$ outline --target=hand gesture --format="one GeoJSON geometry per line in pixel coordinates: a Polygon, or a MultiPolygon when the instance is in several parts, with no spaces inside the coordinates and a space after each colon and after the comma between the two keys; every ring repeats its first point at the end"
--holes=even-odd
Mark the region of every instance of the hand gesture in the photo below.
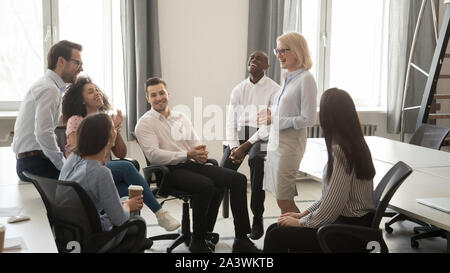
{"type": "Polygon", "coordinates": [[[300,224],[299,219],[290,216],[286,216],[284,217],[280,216],[280,218],[278,220],[278,224],[279,226],[292,227],[300,227],[300,224]]]}
{"type": "Polygon", "coordinates": [[[282,217],[292,217],[298,219],[299,219],[303,216],[302,215],[301,213],[290,212],[288,212],[283,214],[279,217],[281,218],[282,217]]]}
{"type": "Polygon", "coordinates": [[[111,117],[113,121],[114,127],[118,133],[119,132],[120,132],[122,125],[123,118],[122,113],[120,110],[117,110],[117,115],[112,114],[111,117]]]}
{"type": "Polygon", "coordinates": [[[272,122],[271,111],[268,109],[263,109],[265,110],[260,111],[257,116],[257,123],[259,124],[270,125],[272,122]]]}
{"type": "Polygon", "coordinates": [[[252,145],[251,143],[247,141],[238,147],[233,148],[231,152],[230,156],[229,156],[233,163],[236,164],[241,163],[245,157],[247,152],[251,147],[252,145]]]}
{"type": "Polygon", "coordinates": [[[189,151],[187,153],[187,158],[189,159],[193,159],[197,162],[201,164],[205,164],[208,158],[209,151],[206,151],[206,145],[200,145],[193,148],[189,151]]]}
{"type": "Polygon", "coordinates": [[[129,211],[132,212],[140,211],[143,207],[143,195],[139,195],[141,196],[132,197],[134,198],[129,199],[124,203],[125,207],[128,207],[129,211]]]}

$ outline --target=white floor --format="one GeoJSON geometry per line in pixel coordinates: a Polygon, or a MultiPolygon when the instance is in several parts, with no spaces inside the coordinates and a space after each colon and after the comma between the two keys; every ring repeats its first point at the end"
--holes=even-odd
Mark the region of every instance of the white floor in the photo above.
{"type": "MultiPolygon", "coordinates": [[[[384,237],[391,253],[441,253],[446,252],[446,240],[441,238],[425,239],[419,241],[419,249],[414,249],[410,247],[410,237],[414,235],[413,228],[416,224],[407,221],[395,223],[392,227],[395,231],[391,234],[384,232],[384,237]]],[[[230,253],[234,237],[234,228],[232,220],[232,215],[230,210],[230,217],[226,219],[222,217],[222,210],[220,210],[214,231],[220,234],[220,240],[216,247],[216,253],[230,253]]],[[[300,195],[295,199],[300,210],[306,209],[311,203],[320,198],[321,192],[321,184],[313,180],[304,180],[297,183],[297,188],[300,195]]],[[[275,200],[269,192],[266,195],[264,219],[264,227],[265,229],[271,224],[276,222],[279,215],[279,210],[275,200]]],[[[152,236],[166,233],[168,232],[158,226],[154,215],[145,205],[141,215],[146,219],[148,226],[148,236],[152,236]]],[[[164,208],[172,213],[172,215],[181,221],[182,202],[178,200],[173,200],[165,203],[164,208]]],[[[156,241],[150,250],[145,251],[151,253],[159,253],[164,252],[171,241],[156,241]]],[[[172,252],[177,253],[186,253],[190,251],[183,243],[172,252]]],[[[261,239],[254,241],[257,247],[263,249],[264,235],[261,239]]],[[[390,219],[383,219],[382,226],[384,228],[384,222],[390,219]]],[[[250,188],[248,188],[248,201],[250,196],[250,188]]],[[[252,219],[251,211],[249,207],[250,219],[252,219]]]]}

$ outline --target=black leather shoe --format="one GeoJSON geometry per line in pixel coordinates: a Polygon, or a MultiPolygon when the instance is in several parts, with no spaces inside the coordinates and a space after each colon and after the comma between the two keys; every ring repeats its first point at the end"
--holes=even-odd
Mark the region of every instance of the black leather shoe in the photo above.
{"type": "Polygon", "coordinates": [[[261,238],[263,235],[264,234],[263,219],[262,217],[253,217],[253,221],[250,236],[249,234],[249,238],[253,240],[257,240],[261,238]]]}
{"type": "Polygon", "coordinates": [[[154,243],[152,239],[148,238],[146,238],[144,244],[144,249],[150,249],[152,247],[153,243],[154,243]]]}
{"type": "Polygon", "coordinates": [[[211,241],[214,245],[218,243],[220,235],[217,233],[211,232],[207,232],[206,236],[206,240],[207,240],[211,241]]]}
{"type": "Polygon", "coordinates": [[[191,253],[214,253],[214,251],[210,248],[205,240],[206,239],[199,239],[191,238],[189,249],[191,253]]]}
{"type": "Polygon", "coordinates": [[[215,248],[216,244],[210,240],[208,239],[205,240],[207,246],[214,252],[215,252],[215,248]]]}
{"type": "Polygon", "coordinates": [[[243,238],[241,239],[235,239],[232,248],[232,253],[261,253],[262,251],[257,248],[254,244],[255,243],[251,242],[248,238],[243,238]]]}

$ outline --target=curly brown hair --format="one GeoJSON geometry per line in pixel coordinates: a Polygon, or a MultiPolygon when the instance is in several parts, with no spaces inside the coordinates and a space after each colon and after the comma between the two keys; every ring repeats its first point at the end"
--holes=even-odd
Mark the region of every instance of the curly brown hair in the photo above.
{"type": "MultiPolygon", "coordinates": [[[[80,115],[78,116],[86,117],[87,113],[85,105],[83,103],[83,99],[82,92],[86,84],[94,84],[91,79],[87,76],[80,76],[75,83],[71,84],[67,91],[65,93],[62,100],[62,107],[63,123],[66,124],[69,118],[75,115],[80,115]]],[[[110,104],[106,95],[103,91],[102,93],[103,99],[103,106],[98,110],[101,112],[107,112],[110,108],[110,104]]]]}

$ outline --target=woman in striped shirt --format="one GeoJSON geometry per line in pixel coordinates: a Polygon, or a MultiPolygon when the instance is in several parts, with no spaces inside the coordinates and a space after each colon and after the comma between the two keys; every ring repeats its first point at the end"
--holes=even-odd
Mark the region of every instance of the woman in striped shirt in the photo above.
{"type": "Polygon", "coordinates": [[[324,170],[322,197],[305,211],[301,213],[285,213],[280,216],[277,223],[270,226],[267,230],[264,245],[264,252],[318,252],[322,251],[316,236],[317,229],[324,225],[334,223],[370,226],[375,208],[373,197],[373,179],[375,172],[370,151],[364,139],[354,103],[347,92],[334,88],[324,92],[321,99],[319,116],[328,152],[328,163],[324,170]]]}

